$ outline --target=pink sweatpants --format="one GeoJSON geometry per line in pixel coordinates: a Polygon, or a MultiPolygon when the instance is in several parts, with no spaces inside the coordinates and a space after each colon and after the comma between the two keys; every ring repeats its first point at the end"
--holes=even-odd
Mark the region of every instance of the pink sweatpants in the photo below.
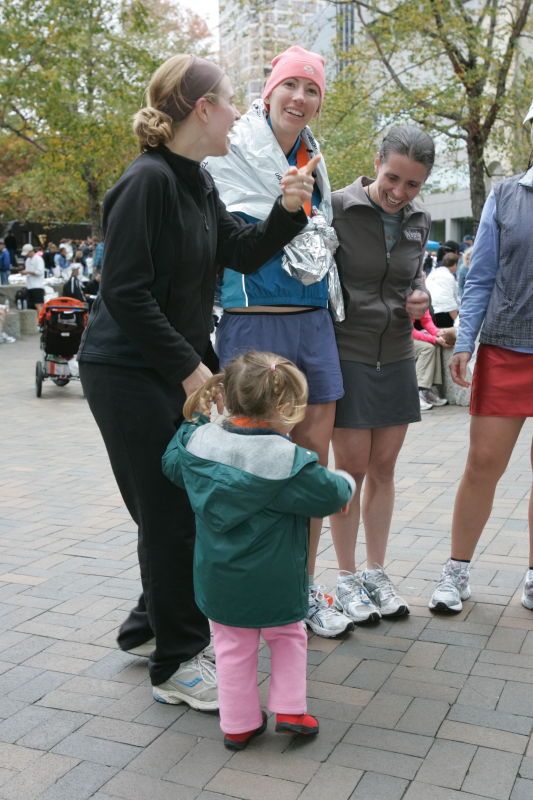
{"type": "Polygon", "coordinates": [[[273,712],[289,714],[302,714],[306,712],[306,684],[307,638],[304,622],[297,622],[282,626],[257,629],[234,627],[212,622],[216,661],[221,730],[225,733],[244,733],[262,725],[262,718],[257,677],[259,640],[261,635],[269,647],[271,658],[271,674],[267,707],[273,712]]]}

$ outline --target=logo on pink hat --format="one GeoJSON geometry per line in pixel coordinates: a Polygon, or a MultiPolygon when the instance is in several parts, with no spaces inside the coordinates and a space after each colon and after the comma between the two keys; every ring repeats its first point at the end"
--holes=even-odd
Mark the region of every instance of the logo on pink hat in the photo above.
{"type": "Polygon", "coordinates": [[[306,73],[310,74],[314,74],[316,72],[315,71],[314,67],[308,64],[303,65],[303,69],[306,73]]]}

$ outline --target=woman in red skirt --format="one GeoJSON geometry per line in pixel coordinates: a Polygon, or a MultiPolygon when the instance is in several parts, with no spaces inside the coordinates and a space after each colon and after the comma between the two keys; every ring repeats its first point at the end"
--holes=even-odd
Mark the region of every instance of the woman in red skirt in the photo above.
{"type": "MultiPolygon", "coordinates": [[[[470,442],[466,468],[458,490],[453,512],[451,557],[444,565],[441,576],[429,603],[429,608],[435,611],[456,613],[462,610],[462,601],[470,598],[469,574],[471,557],[491,512],[497,483],[504,472],[526,418],[533,415],[533,168],[531,161],[528,170],[499,184],[491,191],[482,213],[460,311],[460,328],[451,367],[453,380],[460,386],[468,387],[467,366],[473,352],[475,340],[480,330],[480,344],[472,380],[470,442]]],[[[533,500],[530,494],[529,511],[529,568],[525,578],[521,602],[525,608],[533,610],[533,500]]],[[[524,122],[533,121],[533,102],[524,122]]]]}

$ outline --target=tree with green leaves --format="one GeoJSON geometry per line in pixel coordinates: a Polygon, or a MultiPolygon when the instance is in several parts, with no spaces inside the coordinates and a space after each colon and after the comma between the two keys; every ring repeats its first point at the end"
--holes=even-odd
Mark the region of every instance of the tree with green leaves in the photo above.
{"type": "Polygon", "coordinates": [[[357,83],[348,77],[345,83],[352,88],[355,104],[359,92],[367,93],[369,85],[374,88],[374,105],[381,121],[411,120],[423,125],[431,134],[440,134],[452,147],[466,151],[470,183],[470,192],[474,224],[478,222],[486,196],[487,155],[491,143],[499,148],[500,160],[513,162],[512,154],[516,151],[517,109],[524,111],[530,103],[533,92],[533,61],[523,46],[533,0],[326,0],[336,6],[341,15],[350,5],[355,11],[356,25],[353,48],[344,55],[358,75],[357,83]]]}
{"type": "Polygon", "coordinates": [[[151,73],[165,58],[178,52],[205,53],[209,45],[209,33],[204,23],[194,14],[183,11],[168,0],[83,0],[5,0],[0,11],[0,139],[3,146],[0,209],[1,216],[24,216],[43,221],[89,219],[95,235],[100,234],[100,205],[103,195],[136,152],[130,124],[133,114],[142,105],[144,88],[151,73]],[[14,164],[6,153],[15,156],[14,164]]]}

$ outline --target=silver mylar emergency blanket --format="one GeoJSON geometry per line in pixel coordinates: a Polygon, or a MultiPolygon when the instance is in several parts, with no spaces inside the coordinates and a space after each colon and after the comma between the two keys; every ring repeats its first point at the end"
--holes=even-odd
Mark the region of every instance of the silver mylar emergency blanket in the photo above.
{"type": "MultiPolygon", "coordinates": [[[[242,212],[261,220],[266,219],[272,208],[273,203],[280,194],[280,183],[283,175],[289,167],[287,160],[266,120],[266,113],[262,100],[257,100],[235,126],[230,135],[230,151],[227,156],[207,159],[205,165],[215,180],[220,196],[230,212],[242,212]]],[[[337,235],[331,225],[332,216],[331,193],[325,163],[321,160],[316,169],[317,181],[322,197],[320,205],[304,230],[285,246],[281,266],[290,275],[306,285],[318,282],[328,275],[328,295],[330,311],[336,321],[344,321],[344,304],[338,272],[333,255],[338,245],[337,235]]],[[[302,133],[302,138],[307,148],[313,156],[319,152],[319,147],[310,130],[307,126],[302,133]]]]}

